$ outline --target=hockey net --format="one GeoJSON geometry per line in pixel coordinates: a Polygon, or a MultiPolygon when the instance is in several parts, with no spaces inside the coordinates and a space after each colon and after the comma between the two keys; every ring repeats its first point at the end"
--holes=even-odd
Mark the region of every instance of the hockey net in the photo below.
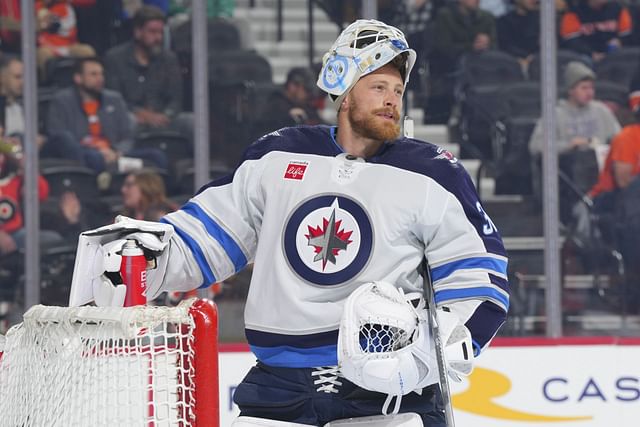
{"type": "Polygon", "coordinates": [[[0,424],[12,426],[219,426],[219,414],[217,332],[217,311],[212,302],[205,300],[189,300],[176,307],[139,306],[126,308],[33,306],[24,316],[24,321],[10,329],[0,354],[0,424]]]}

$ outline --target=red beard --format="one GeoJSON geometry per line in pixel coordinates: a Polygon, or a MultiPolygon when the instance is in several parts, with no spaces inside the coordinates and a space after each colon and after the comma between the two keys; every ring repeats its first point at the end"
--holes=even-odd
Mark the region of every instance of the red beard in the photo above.
{"type": "Polygon", "coordinates": [[[354,131],[355,131],[364,137],[379,141],[391,141],[396,139],[400,136],[399,113],[396,108],[380,108],[367,112],[363,111],[352,99],[348,114],[349,120],[354,131]],[[382,113],[393,114],[393,121],[385,120],[377,115],[382,113]]]}

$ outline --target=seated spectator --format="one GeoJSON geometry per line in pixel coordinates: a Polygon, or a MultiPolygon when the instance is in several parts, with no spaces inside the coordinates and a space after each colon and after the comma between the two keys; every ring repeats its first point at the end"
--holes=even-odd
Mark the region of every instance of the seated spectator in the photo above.
{"type": "MultiPolygon", "coordinates": [[[[11,141],[15,145],[22,145],[25,131],[25,118],[21,101],[23,90],[23,65],[21,60],[15,56],[5,55],[0,62],[0,93],[4,100],[4,111],[0,113],[0,117],[4,117],[4,121],[0,122],[0,126],[3,130],[0,134],[11,141]]],[[[84,158],[79,146],[75,143],[72,135],[66,129],[61,129],[46,136],[39,133],[36,138],[39,149],[39,155],[43,158],[62,158],[75,161],[80,164],[84,164],[84,158]]]]}
{"type": "Polygon", "coordinates": [[[457,0],[440,8],[435,18],[434,29],[436,36],[431,57],[432,94],[429,103],[435,114],[444,114],[448,120],[453,99],[453,81],[452,74],[458,67],[459,60],[465,53],[480,52],[496,47],[496,29],[494,17],[489,13],[479,9],[479,0],[457,0]]]}
{"type": "Polygon", "coordinates": [[[610,167],[609,171],[603,170],[604,175],[607,171],[609,176],[603,176],[598,185],[589,193],[594,197],[605,191],[610,191],[627,188],[635,177],[640,174],[640,123],[637,121],[640,114],[640,108],[636,108],[635,112],[636,118],[636,122],[625,127],[613,138],[608,156],[607,157],[610,167]]]}
{"type": "Polygon", "coordinates": [[[66,129],[71,133],[83,152],[87,166],[98,172],[119,170],[119,162],[123,163],[122,157],[140,158],[159,168],[167,169],[167,157],[158,149],[137,149],[132,146],[134,142],[131,122],[125,102],[119,93],[104,88],[104,69],[98,58],[83,58],[78,61],[74,73],[74,86],[57,91],[50,103],[47,118],[47,128],[50,133],[66,129]]]}
{"type": "MultiPolygon", "coordinates": [[[[640,276],[640,250],[638,250],[638,239],[640,235],[640,188],[639,184],[640,166],[640,106],[634,110],[636,122],[626,126],[613,138],[604,168],[600,175],[597,183],[588,194],[593,200],[594,211],[600,217],[600,228],[604,235],[616,242],[624,258],[627,270],[628,280],[633,280],[636,284],[640,276]]],[[[636,291],[634,298],[639,296],[636,291]]],[[[637,299],[635,302],[637,308],[637,299]]]]}
{"type": "MultiPolygon", "coordinates": [[[[558,151],[560,169],[564,171],[573,182],[574,186],[581,191],[587,192],[597,179],[598,171],[598,157],[607,150],[609,140],[620,131],[620,124],[606,105],[594,99],[595,92],[594,87],[596,76],[592,70],[580,62],[570,62],[565,69],[564,80],[566,91],[566,99],[560,99],[556,107],[556,143],[558,151]]],[[[529,149],[535,160],[540,157],[543,147],[543,135],[542,122],[538,121],[529,142],[529,149]]],[[[561,219],[565,222],[570,220],[573,202],[578,195],[569,193],[567,197],[561,198],[561,219]]]]}
{"type": "MultiPolygon", "coordinates": [[[[22,212],[22,197],[23,181],[21,160],[22,154],[20,147],[2,139],[0,143],[0,255],[4,256],[18,250],[23,250],[25,246],[26,234],[24,227],[22,212]]],[[[52,245],[62,241],[61,236],[55,232],[47,230],[40,230],[39,235],[41,245],[52,245]]],[[[40,201],[44,201],[48,197],[49,189],[47,182],[43,177],[38,176],[38,196],[40,201]]]]}
{"type": "Polygon", "coordinates": [[[105,60],[107,87],[122,94],[129,108],[135,117],[136,133],[170,129],[181,133],[193,140],[193,114],[182,112],[182,78],[176,54],[163,49],[163,40],[165,24],[165,16],[161,10],[152,6],[142,6],[133,17],[133,40],[112,48],[106,53],[105,60]]]}
{"type": "Polygon", "coordinates": [[[498,45],[500,49],[517,58],[525,70],[526,70],[534,55],[539,53],[540,47],[540,27],[539,0],[514,0],[514,4],[515,8],[497,20],[497,31],[498,45]]]}
{"type": "Polygon", "coordinates": [[[37,61],[43,77],[47,60],[56,57],[82,57],[95,56],[95,51],[91,46],[77,42],[77,24],[74,10],[67,0],[44,0],[40,1],[36,1],[35,8],[37,15],[37,61]]]}
{"type": "Polygon", "coordinates": [[[607,53],[626,44],[632,33],[632,19],[628,9],[616,1],[608,0],[580,0],[562,16],[560,26],[561,47],[585,54],[597,62],[604,58],[607,53]]]}
{"type": "Polygon", "coordinates": [[[166,197],[165,185],[161,176],[152,170],[144,169],[129,174],[125,179],[121,189],[124,208],[123,215],[134,219],[152,221],[159,221],[162,216],[177,209],[178,206],[166,197]]]}
{"type": "MultiPolygon", "coordinates": [[[[601,102],[594,99],[595,93],[594,84],[596,77],[595,73],[585,65],[579,62],[572,62],[567,65],[564,74],[564,80],[566,91],[566,99],[560,99],[556,107],[557,132],[556,137],[557,146],[560,154],[580,147],[585,148],[591,146],[607,144],[612,137],[620,131],[620,126],[617,120],[610,110],[601,102]]],[[[542,152],[542,124],[539,120],[530,139],[529,148],[531,153],[537,155],[542,152]]]]}
{"type": "Polygon", "coordinates": [[[270,95],[260,116],[260,121],[263,127],[264,133],[272,131],[283,127],[292,126],[300,124],[318,124],[322,122],[317,110],[311,104],[315,90],[315,78],[309,69],[302,67],[294,67],[288,73],[284,88],[274,92],[270,95]]]}

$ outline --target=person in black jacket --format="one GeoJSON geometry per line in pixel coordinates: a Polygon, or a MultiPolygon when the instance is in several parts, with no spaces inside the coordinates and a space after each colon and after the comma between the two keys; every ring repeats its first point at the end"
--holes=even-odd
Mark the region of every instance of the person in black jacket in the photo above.
{"type": "Polygon", "coordinates": [[[498,45],[499,49],[517,58],[522,65],[526,68],[535,54],[539,52],[540,27],[539,18],[539,0],[515,0],[514,3],[515,8],[511,11],[497,20],[497,29],[498,45]]]}
{"type": "Polygon", "coordinates": [[[304,67],[294,67],[288,73],[286,81],[283,88],[273,92],[268,98],[261,116],[261,122],[260,127],[264,133],[285,127],[303,124],[312,125],[321,123],[322,121],[317,111],[312,104],[316,91],[314,87],[315,79],[310,70],[304,67]]]}

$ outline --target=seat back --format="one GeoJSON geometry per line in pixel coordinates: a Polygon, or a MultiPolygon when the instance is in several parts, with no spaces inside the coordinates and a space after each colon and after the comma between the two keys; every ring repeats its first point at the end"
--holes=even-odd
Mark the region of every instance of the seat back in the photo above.
{"type": "MultiPolygon", "coordinates": [[[[571,62],[580,62],[591,68],[591,60],[586,56],[570,50],[562,49],[558,49],[556,53],[556,58],[557,76],[558,82],[562,82],[562,77],[567,64],[571,62]]],[[[537,81],[541,80],[541,58],[539,54],[535,54],[529,64],[527,72],[530,80],[537,81]]]]}
{"type": "Polygon", "coordinates": [[[80,200],[84,200],[93,199],[99,196],[99,192],[97,184],[95,172],[92,170],[83,166],[68,164],[46,165],[41,166],[41,175],[45,178],[49,185],[49,192],[52,197],[60,197],[63,193],[71,191],[75,193],[80,200]]]}
{"type": "Polygon", "coordinates": [[[46,61],[45,68],[45,72],[44,81],[46,85],[54,86],[58,88],[68,87],[74,84],[73,80],[74,68],[76,63],[76,59],[72,57],[54,57],[46,61]]]}
{"type": "MultiPolygon", "coordinates": [[[[230,20],[222,17],[214,17],[207,20],[207,34],[208,48],[210,51],[217,52],[228,50],[236,50],[241,49],[241,37],[240,32],[236,25],[230,20]]],[[[192,22],[189,20],[178,26],[172,33],[171,42],[172,50],[178,53],[188,52],[192,52],[192,22]]]]}
{"type": "Polygon", "coordinates": [[[518,118],[527,117],[537,119],[541,114],[541,101],[540,97],[541,89],[539,82],[531,81],[524,81],[505,85],[501,90],[500,96],[503,103],[503,113],[505,118],[518,118]]]}
{"type": "Polygon", "coordinates": [[[506,53],[495,50],[491,50],[480,53],[473,53],[465,55],[461,60],[461,77],[463,86],[473,86],[500,85],[519,81],[523,81],[525,77],[519,62],[512,56],[506,53]]]}
{"type": "Polygon", "coordinates": [[[640,47],[624,47],[610,53],[603,59],[596,64],[595,70],[598,80],[603,80],[617,83],[629,87],[637,67],[640,61],[640,47]]]}

